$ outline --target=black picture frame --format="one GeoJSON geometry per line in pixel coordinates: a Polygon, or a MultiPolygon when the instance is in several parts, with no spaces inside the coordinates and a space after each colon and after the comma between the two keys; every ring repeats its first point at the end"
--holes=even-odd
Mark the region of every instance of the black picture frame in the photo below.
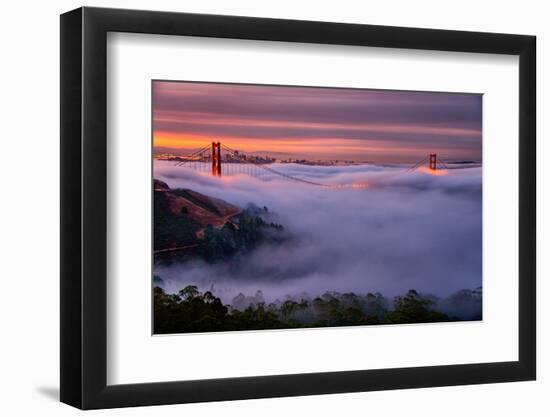
{"type": "Polygon", "coordinates": [[[533,380],[536,376],[536,147],[535,141],[536,75],[536,38],[532,36],[333,23],[162,12],[93,8],[84,7],[61,15],[61,372],[61,401],[81,409],[89,409],[321,394],[533,380]],[[519,59],[519,304],[519,361],[506,362],[282,375],[119,385],[107,386],[107,276],[106,272],[107,216],[107,180],[106,41],[108,32],[120,32],[345,45],[517,55],[519,59]]]}

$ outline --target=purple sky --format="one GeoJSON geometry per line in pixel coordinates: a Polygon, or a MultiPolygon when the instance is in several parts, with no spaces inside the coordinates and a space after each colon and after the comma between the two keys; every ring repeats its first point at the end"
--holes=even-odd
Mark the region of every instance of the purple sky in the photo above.
{"type": "Polygon", "coordinates": [[[153,115],[155,152],[172,152],[183,153],[206,145],[214,140],[245,152],[284,157],[315,159],[342,159],[360,161],[395,162],[415,162],[433,151],[446,160],[482,160],[482,95],[324,88],[153,81],[153,115]]]}

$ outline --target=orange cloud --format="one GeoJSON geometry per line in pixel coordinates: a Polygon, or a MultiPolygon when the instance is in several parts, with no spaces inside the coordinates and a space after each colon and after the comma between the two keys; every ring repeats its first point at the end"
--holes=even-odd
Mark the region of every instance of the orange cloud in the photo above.
{"type": "Polygon", "coordinates": [[[278,139],[229,137],[218,138],[204,135],[192,135],[169,132],[154,132],[154,146],[183,150],[196,150],[207,146],[213,141],[219,141],[232,148],[245,152],[271,152],[279,154],[285,154],[289,156],[306,155],[311,158],[317,158],[326,157],[333,158],[335,154],[341,155],[340,160],[360,154],[372,159],[382,152],[386,155],[397,155],[410,152],[418,152],[418,147],[407,147],[392,145],[391,141],[382,139],[378,140],[372,139],[368,141],[356,139],[336,138],[325,138],[319,139],[311,138],[305,139],[283,138],[278,139]]]}

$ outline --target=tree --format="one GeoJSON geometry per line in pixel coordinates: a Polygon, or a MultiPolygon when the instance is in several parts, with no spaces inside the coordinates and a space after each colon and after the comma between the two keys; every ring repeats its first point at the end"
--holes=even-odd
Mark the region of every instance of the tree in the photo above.
{"type": "Polygon", "coordinates": [[[391,323],[415,323],[436,322],[447,321],[450,319],[446,315],[432,309],[434,303],[433,301],[422,297],[414,290],[409,290],[406,295],[402,297],[401,296],[394,298],[394,310],[387,313],[385,319],[386,322],[391,323]]]}
{"type": "Polygon", "coordinates": [[[200,294],[198,290],[198,287],[194,285],[189,285],[179,291],[179,295],[184,299],[189,301],[195,298],[200,294]]]}
{"type": "Polygon", "coordinates": [[[413,323],[436,322],[451,320],[448,316],[434,309],[435,303],[434,299],[420,294],[414,290],[409,290],[404,296],[394,297],[393,310],[386,309],[386,299],[379,293],[363,295],[348,293],[327,292],[311,300],[302,299],[298,302],[292,299],[286,299],[283,303],[275,302],[266,307],[263,296],[259,291],[253,298],[240,294],[233,299],[232,305],[227,306],[211,291],[200,292],[196,285],[188,285],[176,294],[168,294],[158,286],[154,288],[154,330],[156,334],[223,331],[338,326],[413,323]],[[238,303],[244,304],[239,308],[235,308],[238,303]]]}

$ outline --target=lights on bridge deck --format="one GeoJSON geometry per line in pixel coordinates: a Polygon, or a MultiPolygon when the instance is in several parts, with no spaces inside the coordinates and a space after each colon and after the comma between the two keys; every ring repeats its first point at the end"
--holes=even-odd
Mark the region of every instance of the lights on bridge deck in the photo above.
{"type": "Polygon", "coordinates": [[[330,184],[326,185],[327,188],[338,189],[362,189],[369,188],[369,184],[367,183],[352,183],[350,184],[330,184]]]}
{"type": "MultiPolygon", "coordinates": [[[[273,176],[287,179],[300,183],[332,189],[366,189],[373,185],[366,182],[359,182],[342,184],[319,183],[303,178],[297,177],[270,167],[270,161],[275,161],[268,157],[264,159],[260,157],[247,155],[218,142],[212,143],[187,156],[177,158],[176,166],[185,166],[202,171],[211,164],[210,174],[222,180],[225,176],[246,175],[259,178],[264,176],[268,177],[273,176]],[[222,149],[225,154],[222,156],[222,149]]],[[[443,176],[447,174],[448,167],[445,161],[438,157],[436,153],[431,153],[405,171],[407,172],[414,171],[437,176],[443,176]]]]}
{"type": "Polygon", "coordinates": [[[448,173],[447,169],[432,169],[428,167],[424,166],[416,169],[415,171],[420,172],[426,174],[437,176],[444,176],[448,173]]]}

